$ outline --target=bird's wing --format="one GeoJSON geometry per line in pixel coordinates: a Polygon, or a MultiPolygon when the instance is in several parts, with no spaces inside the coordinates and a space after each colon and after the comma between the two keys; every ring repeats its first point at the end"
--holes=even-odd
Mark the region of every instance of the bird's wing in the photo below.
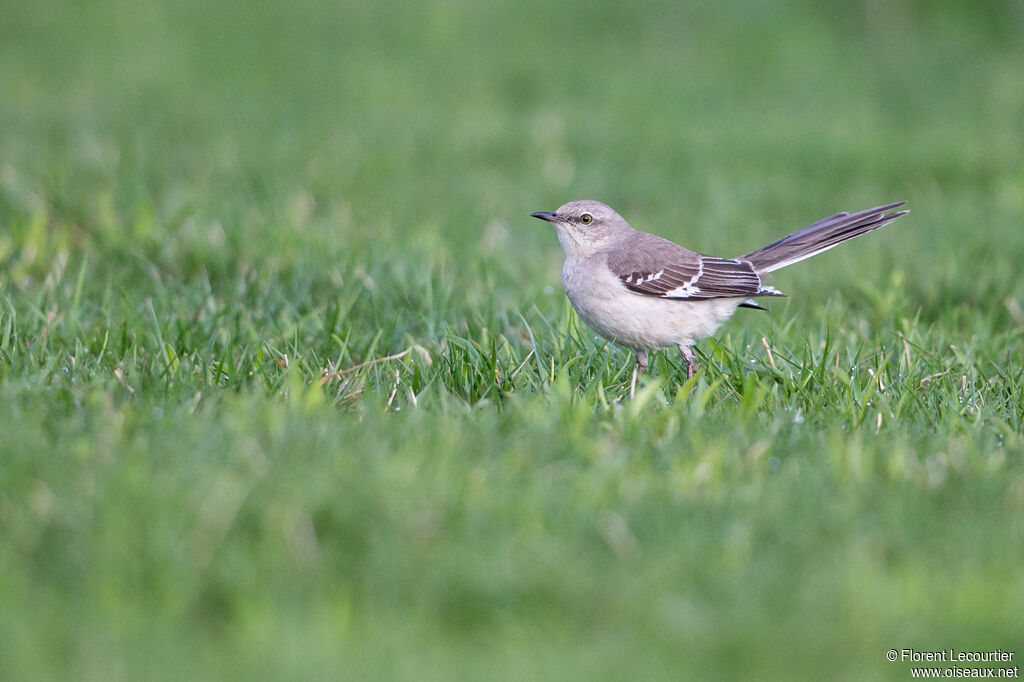
{"type": "Polygon", "coordinates": [[[676,300],[697,300],[727,297],[782,296],[772,287],[763,285],[760,277],[750,262],[742,259],[724,259],[692,252],[672,242],[648,233],[636,232],[627,244],[611,250],[608,255],[608,266],[629,290],[641,294],[676,300]]]}

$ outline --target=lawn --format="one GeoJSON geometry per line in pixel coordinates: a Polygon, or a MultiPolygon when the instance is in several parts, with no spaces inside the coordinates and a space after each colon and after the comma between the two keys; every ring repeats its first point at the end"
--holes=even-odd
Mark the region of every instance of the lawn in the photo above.
{"type": "Polygon", "coordinates": [[[1024,11],[1017,2],[638,2],[229,2],[106,0],[88,2],[6,2],[0,18],[0,679],[285,679],[910,679],[910,663],[885,661],[890,648],[1024,651],[1024,77],[1024,11]],[[677,353],[657,353],[634,399],[627,397],[633,356],[599,339],[576,318],[560,287],[561,250],[551,229],[528,215],[580,197],[607,201],[636,226],[718,256],[739,255],[828,214],[905,199],[913,213],[884,229],[776,274],[770,313],[744,310],[697,350],[704,369],[690,384],[677,353]]]}

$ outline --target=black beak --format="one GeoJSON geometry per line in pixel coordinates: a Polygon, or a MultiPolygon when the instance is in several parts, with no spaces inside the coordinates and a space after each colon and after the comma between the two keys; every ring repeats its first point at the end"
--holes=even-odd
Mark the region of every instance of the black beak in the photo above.
{"type": "Polygon", "coordinates": [[[540,212],[535,212],[530,214],[532,217],[547,221],[548,222],[561,222],[555,212],[546,212],[542,211],[540,212]]]}

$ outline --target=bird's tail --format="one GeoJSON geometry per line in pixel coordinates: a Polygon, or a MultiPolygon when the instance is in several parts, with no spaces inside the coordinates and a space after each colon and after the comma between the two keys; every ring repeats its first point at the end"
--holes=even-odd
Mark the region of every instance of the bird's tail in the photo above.
{"type": "Polygon", "coordinates": [[[742,257],[752,263],[756,270],[765,273],[780,269],[828,250],[845,241],[886,225],[909,211],[888,212],[905,204],[904,200],[851,214],[844,212],[825,218],[742,257]]]}

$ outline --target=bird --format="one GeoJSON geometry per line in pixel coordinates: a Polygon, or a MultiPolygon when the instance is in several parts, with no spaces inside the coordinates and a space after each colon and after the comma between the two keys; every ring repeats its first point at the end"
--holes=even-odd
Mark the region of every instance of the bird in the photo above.
{"type": "Polygon", "coordinates": [[[895,211],[907,202],[900,201],[852,213],[840,211],[745,255],[733,258],[721,258],[694,252],[660,236],[634,229],[623,217],[606,204],[592,200],[574,200],[554,210],[533,212],[530,216],[552,224],[565,254],[561,279],[567,297],[581,319],[599,335],[634,352],[635,362],[629,393],[633,396],[638,376],[648,369],[648,351],[676,347],[685,363],[688,381],[699,369],[693,348],[697,341],[712,336],[740,307],[767,310],[753,299],[785,295],[764,281],[768,274],[831,249],[841,243],[886,225],[910,211],[895,211]]]}

